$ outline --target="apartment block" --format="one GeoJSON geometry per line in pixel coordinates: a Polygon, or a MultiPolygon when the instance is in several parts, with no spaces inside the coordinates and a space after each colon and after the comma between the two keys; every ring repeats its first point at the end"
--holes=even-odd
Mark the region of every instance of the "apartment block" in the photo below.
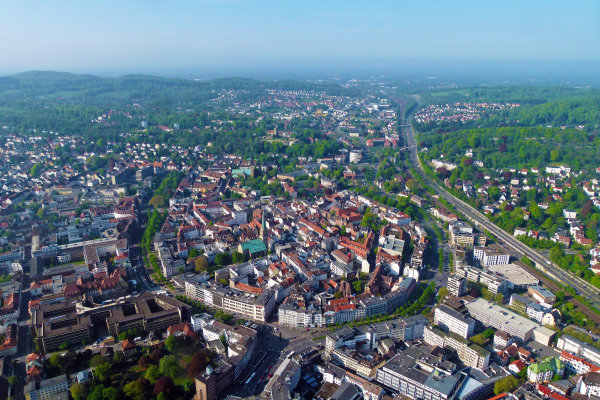
{"type": "Polygon", "coordinates": [[[28,400],[45,400],[64,399],[68,399],[69,395],[67,377],[66,375],[61,375],[54,378],[38,381],[33,381],[24,386],[24,390],[25,398],[28,400]]]}
{"type": "Polygon", "coordinates": [[[455,373],[456,366],[448,361],[439,361],[441,359],[412,346],[394,357],[377,371],[376,379],[377,383],[382,385],[389,390],[400,394],[411,399],[452,400],[461,386],[462,375],[455,373]]]}
{"type": "Polygon", "coordinates": [[[226,311],[242,315],[247,318],[262,322],[265,322],[276,306],[275,294],[272,290],[255,287],[241,283],[236,284],[234,287],[224,287],[217,283],[210,284],[206,282],[199,282],[196,280],[187,281],[186,279],[185,284],[186,295],[210,305],[213,305],[226,311]]]}
{"type": "Polygon", "coordinates": [[[566,351],[575,355],[581,357],[594,363],[600,365],[600,350],[580,340],[568,335],[563,335],[558,339],[557,343],[556,348],[561,350],[566,351]]]}
{"type": "Polygon", "coordinates": [[[486,266],[486,267],[494,265],[504,265],[509,264],[510,254],[507,252],[489,248],[481,247],[474,247],[474,258],[480,261],[482,265],[486,266]]]}
{"type": "Polygon", "coordinates": [[[434,314],[434,322],[444,330],[452,332],[465,339],[473,335],[473,333],[475,326],[475,322],[472,318],[466,317],[462,314],[446,306],[442,305],[437,307],[434,314]]]}
{"type": "Polygon", "coordinates": [[[491,353],[480,346],[472,342],[467,339],[463,338],[452,332],[446,333],[435,327],[427,326],[424,333],[424,340],[426,343],[444,348],[448,347],[456,350],[458,357],[465,365],[481,369],[484,369],[488,367],[491,353]]]}
{"type": "Polygon", "coordinates": [[[446,287],[447,287],[448,291],[451,295],[459,297],[463,295],[467,292],[467,279],[463,277],[460,277],[456,275],[451,275],[448,279],[446,287]]]}
{"type": "Polygon", "coordinates": [[[196,400],[214,400],[218,398],[218,395],[234,383],[233,366],[224,361],[220,361],[216,369],[209,365],[203,373],[198,374],[195,378],[196,394],[194,398],[196,400]]]}

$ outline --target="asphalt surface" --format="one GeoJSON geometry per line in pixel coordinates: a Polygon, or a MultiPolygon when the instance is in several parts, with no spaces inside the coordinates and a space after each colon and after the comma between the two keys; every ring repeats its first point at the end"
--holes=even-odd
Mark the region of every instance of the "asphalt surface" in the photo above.
{"type": "MultiPolygon", "coordinates": [[[[527,255],[530,259],[536,263],[536,268],[542,271],[553,275],[558,280],[562,282],[566,282],[580,294],[590,300],[593,305],[600,305],[600,291],[582,279],[562,269],[557,265],[546,258],[497,226],[474,208],[449,193],[443,188],[431,179],[425,172],[418,156],[417,147],[412,147],[410,153],[410,158],[411,162],[418,170],[425,181],[440,197],[444,199],[453,206],[479,228],[484,228],[504,242],[505,246],[512,254],[520,259],[523,255],[527,255]]],[[[405,127],[406,146],[415,146],[416,142],[412,127],[405,127]]]]}

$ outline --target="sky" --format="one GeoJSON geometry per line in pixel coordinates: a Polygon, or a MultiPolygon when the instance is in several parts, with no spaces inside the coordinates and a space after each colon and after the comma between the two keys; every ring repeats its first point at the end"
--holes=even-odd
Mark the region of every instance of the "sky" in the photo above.
{"type": "Polygon", "coordinates": [[[600,1],[457,0],[327,1],[207,0],[110,0],[96,1],[34,0],[22,1],[0,0],[0,76],[30,70],[53,70],[109,76],[127,73],[141,73],[227,76],[288,71],[398,70],[435,72],[446,67],[459,69],[530,68],[599,70],[596,66],[600,59],[600,1]]]}

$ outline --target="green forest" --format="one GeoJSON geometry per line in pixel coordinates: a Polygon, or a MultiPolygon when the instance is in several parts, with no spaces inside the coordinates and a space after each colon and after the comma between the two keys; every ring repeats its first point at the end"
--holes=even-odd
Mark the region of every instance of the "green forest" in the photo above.
{"type": "Polygon", "coordinates": [[[421,94],[421,104],[425,105],[430,104],[440,104],[458,102],[485,102],[508,103],[518,103],[525,106],[532,106],[562,100],[579,100],[600,97],[600,89],[586,89],[574,88],[563,86],[494,86],[492,87],[469,87],[453,89],[442,89],[428,90],[421,94]]]}
{"type": "MultiPolygon", "coordinates": [[[[429,149],[424,155],[425,161],[442,157],[446,160],[461,163],[468,149],[472,149],[476,160],[482,161],[486,169],[507,168],[528,168],[535,167],[540,168],[550,165],[565,163],[576,171],[582,168],[590,170],[598,167],[598,152],[600,148],[600,138],[593,133],[589,133],[585,130],[535,127],[504,127],[500,128],[466,129],[438,134],[421,134],[419,138],[421,147],[429,149]]],[[[472,162],[465,160],[468,165],[466,170],[473,171],[472,162]]],[[[464,179],[468,179],[472,175],[468,173],[464,179]]]]}

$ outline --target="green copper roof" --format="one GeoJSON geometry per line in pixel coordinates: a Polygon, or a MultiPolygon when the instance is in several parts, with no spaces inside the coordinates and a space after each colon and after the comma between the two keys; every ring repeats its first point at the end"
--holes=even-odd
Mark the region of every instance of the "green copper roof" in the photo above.
{"type": "Polygon", "coordinates": [[[251,254],[263,251],[266,251],[266,247],[264,243],[259,239],[255,239],[247,242],[244,242],[240,244],[243,250],[244,251],[248,250],[247,251],[251,254]]]}
{"type": "Polygon", "coordinates": [[[538,374],[542,372],[546,372],[551,370],[554,371],[558,371],[564,369],[564,363],[557,358],[552,357],[545,360],[541,363],[534,363],[529,366],[529,371],[533,372],[534,374],[538,374]]]}

